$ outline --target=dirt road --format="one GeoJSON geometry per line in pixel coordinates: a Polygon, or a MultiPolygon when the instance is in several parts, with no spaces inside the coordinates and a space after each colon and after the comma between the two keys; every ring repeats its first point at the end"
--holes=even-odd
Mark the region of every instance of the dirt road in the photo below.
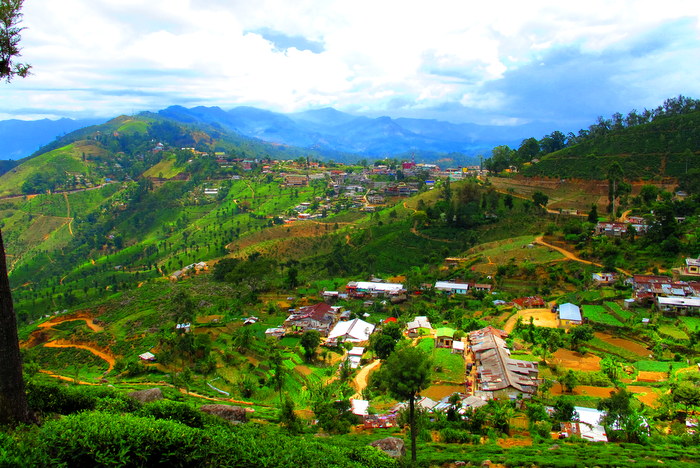
{"type": "Polygon", "coordinates": [[[104,360],[108,363],[108,369],[106,373],[110,372],[114,368],[115,362],[115,358],[101,351],[86,345],[76,344],[62,340],[54,340],[56,341],[51,341],[44,344],[44,347],[53,348],[74,348],[83,349],[88,351],[100,358],[104,360]]]}
{"type": "Polygon", "coordinates": [[[375,360],[370,364],[360,369],[353,381],[355,387],[357,391],[357,393],[351,397],[356,399],[361,398],[362,391],[365,389],[368,383],[368,378],[370,373],[381,365],[381,360],[375,360]]]}

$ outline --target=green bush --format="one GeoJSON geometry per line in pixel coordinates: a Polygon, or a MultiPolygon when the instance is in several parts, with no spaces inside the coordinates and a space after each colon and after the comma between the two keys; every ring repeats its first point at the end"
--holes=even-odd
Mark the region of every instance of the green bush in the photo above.
{"type": "Polygon", "coordinates": [[[43,413],[52,413],[69,414],[84,410],[91,410],[95,408],[96,404],[96,399],[87,393],[84,388],[78,387],[69,387],[62,385],[34,383],[30,381],[26,385],[27,402],[30,409],[36,412],[43,413]]]}
{"type": "Polygon", "coordinates": [[[209,440],[205,433],[173,421],[142,418],[131,415],[119,415],[97,412],[83,412],[46,423],[41,430],[38,437],[51,461],[51,465],[84,466],[101,466],[116,465],[147,466],[158,464],[177,466],[191,466],[206,463],[208,457],[207,448],[209,440]]]}
{"type": "Polygon", "coordinates": [[[202,428],[204,425],[204,420],[202,412],[186,403],[167,400],[159,400],[144,405],[138,413],[138,415],[145,416],[150,416],[156,419],[162,419],[176,421],[194,428],[202,428]]]}
{"type": "Polygon", "coordinates": [[[472,434],[466,431],[447,427],[440,430],[440,437],[443,442],[448,443],[458,443],[463,444],[467,443],[474,444],[478,444],[480,441],[480,436],[476,434],[472,434]]]}

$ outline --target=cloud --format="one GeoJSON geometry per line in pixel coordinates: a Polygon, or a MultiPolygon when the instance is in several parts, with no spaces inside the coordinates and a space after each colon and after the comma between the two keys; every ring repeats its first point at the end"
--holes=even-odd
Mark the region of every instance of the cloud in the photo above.
{"type": "Polygon", "coordinates": [[[577,4],[551,0],[524,2],[466,2],[462,0],[434,0],[430,2],[355,0],[262,0],[258,2],[219,0],[34,0],[24,5],[23,59],[33,65],[34,76],[0,88],[0,100],[6,113],[35,106],[43,112],[53,108],[56,115],[113,115],[143,110],[155,110],[172,105],[217,105],[225,108],[245,104],[286,112],[331,106],[344,110],[379,115],[440,118],[444,120],[513,123],[535,120],[570,126],[617,111],[656,105],[666,98],[680,93],[698,97],[698,62],[690,59],[700,55],[700,2],[669,0],[661,4],[652,1],[598,0],[577,4]]]}

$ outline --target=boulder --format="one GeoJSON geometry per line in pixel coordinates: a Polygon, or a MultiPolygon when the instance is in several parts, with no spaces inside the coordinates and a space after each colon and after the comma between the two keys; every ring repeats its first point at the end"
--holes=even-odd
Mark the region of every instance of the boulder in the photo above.
{"type": "Polygon", "coordinates": [[[200,410],[203,412],[214,415],[235,424],[247,422],[247,413],[245,409],[241,407],[222,404],[201,405],[200,410]]]}
{"type": "Polygon", "coordinates": [[[142,403],[147,403],[149,402],[164,399],[163,394],[160,388],[152,388],[150,389],[136,391],[128,393],[129,397],[133,398],[142,403]]]}
{"type": "Polygon", "coordinates": [[[387,453],[390,457],[395,458],[399,458],[405,456],[405,445],[403,440],[399,438],[393,437],[388,437],[370,443],[370,446],[376,447],[387,453]]]}

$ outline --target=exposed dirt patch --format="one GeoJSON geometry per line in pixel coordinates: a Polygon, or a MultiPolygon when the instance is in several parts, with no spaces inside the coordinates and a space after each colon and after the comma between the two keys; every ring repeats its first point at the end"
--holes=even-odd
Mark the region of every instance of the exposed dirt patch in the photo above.
{"type": "Polygon", "coordinates": [[[640,371],[639,370],[636,381],[641,382],[658,382],[667,380],[668,376],[669,375],[665,372],[640,371]]]}
{"type": "Polygon", "coordinates": [[[449,396],[455,393],[465,393],[465,389],[464,385],[434,385],[421,392],[421,396],[427,397],[437,401],[447,396],[449,396]]]}
{"type": "Polygon", "coordinates": [[[359,398],[362,392],[367,385],[368,384],[369,374],[381,366],[381,360],[376,360],[371,363],[361,368],[353,380],[354,386],[357,391],[355,395],[356,398],[359,398]]]}
{"type": "Polygon", "coordinates": [[[313,372],[309,367],[302,365],[297,365],[295,368],[296,371],[305,376],[311,375],[313,372]]]}
{"type": "MultiPolygon", "coordinates": [[[[576,395],[591,396],[601,398],[606,398],[610,397],[611,392],[615,392],[615,388],[611,387],[577,386],[574,388],[572,393],[564,393],[563,389],[561,385],[554,385],[550,392],[555,395],[561,395],[565,394],[572,395],[576,395]]],[[[641,386],[628,386],[626,390],[633,394],[640,401],[649,406],[656,406],[656,401],[660,395],[652,388],[641,386]]]]}
{"type": "Polygon", "coordinates": [[[585,356],[577,352],[562,348],[561,348],[553,353],[551,360],[562,367],[569,369],[584,371],[599,371],[601,358],[588,352],[585,356]]]}
{"type": "Polygon", "coordinates": [[[556,313],[552,313],[550,309],[546,308],[538,308],[534,309],[524,309],[519,311],[508,320],[504,328],[506,332],[511,333],[517,322],[518,317],[522,317],[522,324],[529,324],[532,316],[534,325],[537,326],[553,328],[558,328],[559,325],[556,313]]]}
{"type": "Polygon", "coordinates": [[[649,356],[650,352],[646,347],[641,344],[622,338],[615,337],[611,335],[604,333],[600,332],[596,332],[595,337],[600,339],[610,344],[624,349],[640,356],[645,357],[649,356]]]}
{"type": "Polygon", "coordinates": [[[197,319],[197,323],[204,324],[221,321],[223,319],[223,315],[207,315],[209,316],[198,317],[197,319]]]}

